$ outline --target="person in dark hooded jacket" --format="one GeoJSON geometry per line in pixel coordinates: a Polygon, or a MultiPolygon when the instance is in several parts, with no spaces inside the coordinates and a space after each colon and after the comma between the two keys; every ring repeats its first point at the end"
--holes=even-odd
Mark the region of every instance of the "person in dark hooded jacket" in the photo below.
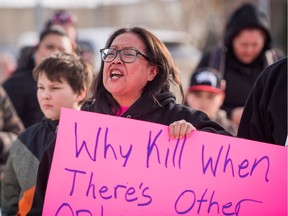
{"type": "Polygon", "coordinates": [[[204,54],[196,69],[204,67],[209,67],[217,69],[221,74],[226,83],[225,98],[222,109],[226,111],[229,118],[237,124],[239,124],[245,102],[257,78],[263,69],[284,56],[283,52],[272,48],[272,39],[267,19],[264,13],[260,12],[252,3],[245,3],[235,10],[227,22],[223,40],[215,47],[207,53],[204,54]]]}
{"type": "MultiPolygon", "coordinates": [[[[231,135],[216,123],[210,120],[206,114],[183,105],[176,104],[176,98],[170,91],[170,82],[178,84],[183,91],[178,71],[168,50],[164,44],[154,35],[146,29],[137,27],[132,28],[122,28],[115,31],[108,40],[104,49],[101,49],[101,55],[102,61],[99,73],[92,86],[92,96],[82,109],[87,111],[135,119],[144,121],[157,123],[169,126],[169,132],[170,138],[183,138],[184,135],[189,136],[192,130],[198,130],[226,135],[231,135]]],[[[40,163],[38,172],[36,189],[32,207],[28,215],[41,215],[44,202],[45,195],[55,144],[54,143],[48,147],[40,163]]]]}

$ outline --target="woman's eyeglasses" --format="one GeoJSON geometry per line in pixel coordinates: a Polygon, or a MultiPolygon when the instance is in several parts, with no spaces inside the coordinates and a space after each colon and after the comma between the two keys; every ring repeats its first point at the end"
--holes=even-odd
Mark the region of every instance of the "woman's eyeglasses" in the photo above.
{"type": "Polygon", "coordinates": [[[133,48],[126,48],[119,50],[118,50],[114,48],[104,48],[100,50],[102,60],[105,62],[112,62],[116,57],[119,52],[120,58],[124,63],[132,63],[136,60],[137,56],[138,55],[139,55],[143,56],[146,60],[150,62],[150,59],[144,54],[137,50],[133,48]]]}

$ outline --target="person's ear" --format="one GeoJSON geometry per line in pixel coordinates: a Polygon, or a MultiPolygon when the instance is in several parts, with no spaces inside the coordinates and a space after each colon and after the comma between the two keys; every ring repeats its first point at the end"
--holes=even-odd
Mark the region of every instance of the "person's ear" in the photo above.
{"type": "Polygon", "coordinates": [[[225,96],[226,82],[224,79],[222,80],[221,80],[220,84],[220,88],[222,91],[221,95],[222,93],[222,100],[224,103],[225,96]]]}
{"type": "Polygon", "coordinates": [[[87,91],[86,89],[83,89],[78,93],[77,98],[77,102],[79,103],[83,101],[86,97],[87,91]]]}
{"type": "Polygon", "coordinates": [[[153,80],[158,73],[159,71],[157,66],[153,66],[150,68],[150,72],[148,76],[148,80],[151,81],[153,80]]]}
{"type": "Polygon", "coordinates": [[[220,85],[220,89],[224,92],[225,92],[226,86],[226,82],[223,78],[223,80],[221,80],[220,85]]]}
{"type": "Polygon", "coordinates": [[[222,100],[222,104],[224,102],[225,98],[225,92],[223,90],[221,93],[222,100]]]}

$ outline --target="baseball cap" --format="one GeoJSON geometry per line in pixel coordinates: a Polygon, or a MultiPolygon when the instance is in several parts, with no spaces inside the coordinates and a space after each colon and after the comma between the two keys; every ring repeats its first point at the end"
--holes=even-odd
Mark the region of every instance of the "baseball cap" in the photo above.
{"type": "Polygon", "coordinates": [[[214,69],[210,68],[202,68],[193,73],[190,84],[189,91],[206,91],[211,92],[217,94],[223,91],[221,88],[221,79],[220,77],[214,69]]]}

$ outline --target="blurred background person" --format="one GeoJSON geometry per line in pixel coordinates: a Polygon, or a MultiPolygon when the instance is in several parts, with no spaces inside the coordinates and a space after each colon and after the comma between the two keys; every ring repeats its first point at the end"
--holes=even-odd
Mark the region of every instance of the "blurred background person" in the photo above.
{"type": "Polygon", "coordinates": [[[0,179],[2,179],[2,176],[3,166],[5,163],[9,153],[12,143],[17,137],[24,129],[23,123],[21,121],[16,112],[14,107],[4,89],[0,85],[0,140],[0,179]]]}
{"type": "Polygon", "coordinates": [[[17,64],[16,60],[14,56],[8,53],[0,53],[0,83],[4,82],[11,74],[15,71],[17,64]]]}
{"type": "MultiPolygon", "coordinates": [[[[22,123],[15,110],[14,107],[2,86],[0,86],[0,188],[1,186],[3,177],[3,173],[4,169],[13,141],[15,141],[17,137],[24,129],[23,123],[22,123]]],[[[0,192],[0,198],[1,196],[1,190],[0,192]]]]}
{"type": "MultiPolygon", "coordinates": [[[[77,18],[76,16],[69,13],[68,11],[64,10],[56,10],[50,16],[47,20],[43,27],[42,32],[46,31],[50,29],[61,29],[66,32],[66,33],[70,39],[73,46],[74,51],[75,50],[77,46],[76,40],[77,36],[76,23],[77,18]]],[[[27,62],[33,54],[34,50],[34,45],[26,45],[20,49],[19,54],[18,63],[21,67],[24,63],[24,67],[25,66],[27,62]]],[[[38,38],[37,39],[34,43],[39,43],[38,38]]]]}
{"type": "Polygon", "coordinates": [[[94,52],[92,48],[88,44],[81,41],[78,41],[77,32],[77,25],[78,17],[74,14],[64,9],[58,9],[60,10],[55,10],[50,16],[46,22],[44,26],[44,30],[47,29],[59,28],[60,27],[64,29],[69,37],[73,45],[74,50],[83,57],[83,59],[88,61],[88,62],[93,64],[94,62],[94,52]]]}
{"type": "Polygon", "coordinates": [[[185,104],[194,109],[199,110],[206,113],[210,119],[214,121],[223,127],[223,128],[234,136],[236,136],[238,127],[235,123],[228,119],[225,111],[220,109],[223,103],[225,96],[225,81],[221,79],[219,73],[215,69],[211,68],[199,68],[192,76],[190,86],[186,94],[185,100],[185,104]]]}
{"type": "Polygon", "coordinates": [[[235,10],[227,22],[223,40],[209,52],[204,55],[197,68],[206,67],[211,67],[217,69],[226,82],[225,99],[222,108],[226,111],[229,118],[238,125],[242,114],[244,105],[249,93],[252,88],[254,83],[261,72],[265,67],[280,59],[284,54],[280,51],[272,48],[272,40],[270,30],[267,19],[264,13],[260,12],[252,3],[245,3],[235,10]]]}
{"type": "Polygon", "coordinates": [[[41,62],[43,58],[48,57],[50,54],[61,51],[65,51],[69,53],[73,52],[73,46],[66,32],[61,29],[48,29],[43,31],[40,35],[39,43],[32,50],[28,48],[24,51],[26,53],[22,57],[18,62],[18,66],[16,70],[3,84],[3,86],[10,98],[19,116],[23,123],[26,128],[30,126],[35,123],[39,122],[42,118],[43,114],[40,109],[37,99],[36,95],[37,89],[36,81],[32,78],[32,72],[35,66],[36,66],[41,62]]]}
{"type": "Polygon", "coordinates": [[[73,45],[73,48],[76,49],[77,47],[77,16],[73,14],[66,10],[60,9],[55,11],[52,14],[48,19],[45,25],[43,30],[45,30],[50,29],[55,27],[57,28],[61,27],[65,30],[71,41],[73,45]]]}

